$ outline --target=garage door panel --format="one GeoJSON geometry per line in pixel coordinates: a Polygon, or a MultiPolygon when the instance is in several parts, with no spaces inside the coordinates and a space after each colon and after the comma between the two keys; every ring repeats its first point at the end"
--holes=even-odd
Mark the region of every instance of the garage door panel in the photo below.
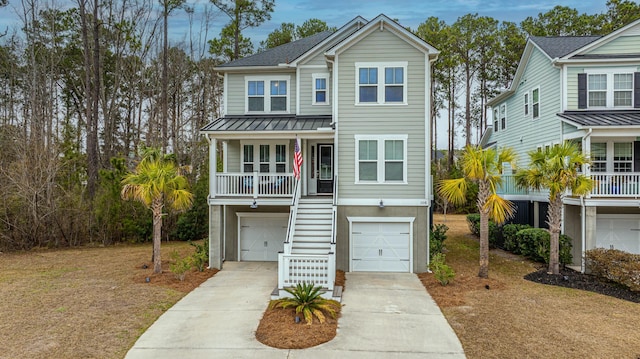
{"type": "Polygon", "coordinates": [[[267,216],[263,217],[240,217],[240,261],[278,261],[278,252],[284,250],[284,242],[286,237],[287,221],[287,216],[267,216]]]}
{"type": "Polygon", "coordinates": [[[616,218],[604,216],[599,216],[596,223],[596,247],[607,248],[612,248],[635,254],[640,254],[640,218],[636,216],[629,218],[616,218]]]}
{"type": "Polygon", "coordinates": [[[410,223],[406,222],[353,222],[351,239],[352,241],[352,271],[378,271],[401,272],[410,272],[410,223]]]}

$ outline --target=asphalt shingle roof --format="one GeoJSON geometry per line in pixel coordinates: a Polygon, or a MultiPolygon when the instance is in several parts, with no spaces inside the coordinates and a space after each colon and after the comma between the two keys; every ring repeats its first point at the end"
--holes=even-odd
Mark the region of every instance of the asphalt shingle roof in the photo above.
{"type": "Polygon", "coordinates": [[[288,63],[296,59],[330,36],[334,32],[330,31],[324,31],[305,38],[281,45],[250,56],[220,65],[219,68],[226,68],[250,66],[276,66],[283,63],[288,63]]]}
{"type": "Polygon", "coordinates": [[[619,111],[568,111],[558,114],[559,117],[568,120],[581,126],[588,127],[611,126],[640,126],[640,110],[623,110],[619,111]]]}
{"type": "Polygon", "coordinates": [[[600,36],[567,36],[547,37],[531,36],[530,39],[542,49],[551,59],[562,57],[575,51],[602,37],[600,36]]]}
{"type": "Polygon", "coordinates": [[[238,116],[227,116],[213,121],[201,129],[202,132],[233,132],[256,131],[315,131],[321,128],[327,128],[331,127],[332,115],[301,116],[289,115],[240,115],[238,116]]]}

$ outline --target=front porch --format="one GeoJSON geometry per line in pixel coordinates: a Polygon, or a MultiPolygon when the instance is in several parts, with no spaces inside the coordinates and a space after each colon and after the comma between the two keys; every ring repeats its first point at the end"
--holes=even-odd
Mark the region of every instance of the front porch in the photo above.
{"type": "MultiPolygon", "coordinates": [[[[599,172],[588,175],[594,183],[591,192],[585,196],[585,198],[620,199],[631,199],[635,200],[640,198],[640,172],[618,173],[620,172],[606,173],[599,172]]],[[[524,196],[548,198],[548,191],[534,191],[524,188],[519,188],[516,184],[514,175],[502,175],[502,184],[497,188],[497,193],[504,196],[508,199],[520,196],[524,196]]]]}

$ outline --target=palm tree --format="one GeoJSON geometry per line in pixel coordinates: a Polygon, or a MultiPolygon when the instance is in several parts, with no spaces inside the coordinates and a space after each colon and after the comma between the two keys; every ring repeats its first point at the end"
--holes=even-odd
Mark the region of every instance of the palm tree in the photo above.
{"type": "Polygon", "coordinates": [[[474,182],[478,184],[477,208],[480,214],[480,256],[479,263],[480,267],[478,276],[482,278],[488,278],[489,259],[488,224],[489,218],[499,224],[503,223],[512,216],[515,210],[514,206],[511,202],[500,197],[496,193],[496,189],[502,180],[501,176],[504,163],[515,164],[515,152],[509,148],[505,148],[498,150],[491,148],[485,149],[475,146],[467,146],[458,162],[464,178],[443,180],[439,182],[437,190],[442,197],[455,205],[465,204],[469,182],[474,182]]]}
{"type": "Polygon", "coordinates": [[[547,221],[550,233],[550,244],[549,273],[559,274],[559,237],[561,229],[563,198],[569,189],[574,196],[581,196],[588,193],[592,187],[591,179],[580,173],[579,169],[589,162],[588,158],[582,153],[574,143],[567,142],[541,151],[532,151],[528,153],[531,161],[528,169],[519,170],[516,174],[516,182],[519,187],[537,190],[549,188],[549,206],[547,214],[547,221]]]}
{"type": "Polygon", "coordinates": [[[173,155],[163,155],[158,148],[143,148],[142,153],[142,158],[136,167],[135,172],[126,175],[122,182],[124,186],[121,193],[122,199],[134,199],[146,205],[153,213],[153,255],[154,273],[162,273],[160,250],[163,210],[165,202],[176,210],[184,210],[190,207],[194,196],[189,192],[187,179],[181,174],[182,170],[175,162],[173,155]]]}

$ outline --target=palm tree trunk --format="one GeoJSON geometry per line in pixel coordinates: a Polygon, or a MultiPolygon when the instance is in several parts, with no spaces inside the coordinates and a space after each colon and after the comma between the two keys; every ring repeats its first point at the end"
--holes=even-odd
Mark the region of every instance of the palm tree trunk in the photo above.
{"type": "Polygon", "coordinates": [[[488,227],[489,217],[489,210],[485,206],[486,203],[489,196],[489,185],[482,181],[479,183],[478,202],[477,203],[480,215],[480,238],[479,245],[480,243],[479,254],[479,271],[478,276],[481,278],[488,278],[489,266],[489,231],[488,227]]]}
{"type": "Polygon", "coordinates": [[[558,192],[552,199],[548,211],[547,219],[550,232],[550,238],[549,265],[548,272],[554,274],[559,274],[559,237],[561,229],[561,222],[562,200],[560,195],[558,192]]]}
{"type": "Polygon", "coordinates": [[[154,199],[152,206],[153,216],[153,259],[154,273],[158,274],[162,272],[161,258],[160,251],[161,241],[162,219],[162,197],[154,199]]]}

